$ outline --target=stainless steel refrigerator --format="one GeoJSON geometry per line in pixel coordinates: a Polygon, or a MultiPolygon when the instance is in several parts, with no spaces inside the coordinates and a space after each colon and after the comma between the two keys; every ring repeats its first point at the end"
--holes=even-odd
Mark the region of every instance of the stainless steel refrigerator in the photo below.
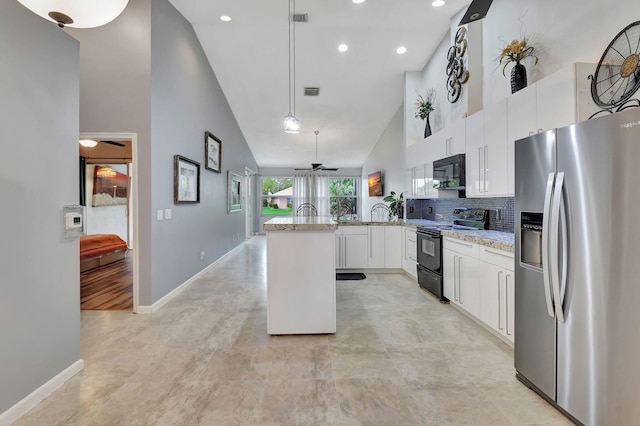
{"type": "Polygon", "coordinates": [[[515,199],[516,263],[515,312],[515,365],[518,378],[576,421],[586,425],[640,425],[640,108],[634,108],[567,127],[540,133],[515,142],[516,180],[515,199]]]}

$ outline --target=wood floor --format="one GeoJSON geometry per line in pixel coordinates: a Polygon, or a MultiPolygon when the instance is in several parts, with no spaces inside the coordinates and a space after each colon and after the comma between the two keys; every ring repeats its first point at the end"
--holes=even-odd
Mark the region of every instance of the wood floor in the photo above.
{"type": "Polygon", "coordinates": [[[129,310],[133,308],[133,256],[130,251],[125,259],[81,273],[80,279],[81,295],[81,310],[129,310]]]}

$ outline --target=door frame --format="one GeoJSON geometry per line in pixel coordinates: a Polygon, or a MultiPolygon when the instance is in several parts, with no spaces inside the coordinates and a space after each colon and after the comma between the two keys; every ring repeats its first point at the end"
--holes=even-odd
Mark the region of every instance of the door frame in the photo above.
{"type": "Polygon", "coordinates": [[[245,239],[249,239],[254,235],[256,211],[255,204],[255,185],[257,173],[253,170],[251,168],[245,167],[245,195],[246,193],[245,202],[246,207],[245,214],[245,239]]]}
{"type": "MultiPolygon", "coordinates": [[[[139,245],[139,217],[138,213],[139,209],[138,172],[138,154],[137,133],[117,132],[106,132],[102,133],[80,132],[80,139],[91,139],[121,141],[131,141],[131,149],[132,153],[131,166],[131,183],[129,196],[132,201],[128,207],[129,213],[133,218],[133,242],[132,246],[133,252],[133,313],[138,313],[139,307],[139,251],[137,248],[139,245]]],[[[127,218],[128,223],[131,218],[127,218]]]]}

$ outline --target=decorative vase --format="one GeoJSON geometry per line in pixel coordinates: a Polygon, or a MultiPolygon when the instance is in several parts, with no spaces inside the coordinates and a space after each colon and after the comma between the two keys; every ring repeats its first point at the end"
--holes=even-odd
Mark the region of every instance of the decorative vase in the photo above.
{"type": "Polygon", "coordinates": [[[517,62],[512,69],[510,81],[511,85],[511,90],[512,94],[526,87],[527,85],[527,77],[526,70],[525,66],[520,63],[521,62],[517,62]]]}
{"type": "Polygon", "coordinates": [[[425,124],[424,137],[425,139],[430,136],[431,136],[432,132],[429,121],[429,115],[428,113],[425,119],[425,124]]]}

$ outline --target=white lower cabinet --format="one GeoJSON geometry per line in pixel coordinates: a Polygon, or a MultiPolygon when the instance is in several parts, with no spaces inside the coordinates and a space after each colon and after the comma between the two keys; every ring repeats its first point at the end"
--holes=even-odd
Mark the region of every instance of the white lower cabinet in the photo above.
{"type": "Polygon", "coordinates": [[[415,229],[405,227],[402,230],[403,234],[402,267],[410,276],[417,280],[417,238],[415,229]]]}
{"type": "Polygon", "coordinates": [[[397,269],[402,268],[402,226],[381,226],[384,230],[384,268],[392,268],[397,269]]]}
{"type": "Polygon", "coordinates": [[[482,247],[480,253],[480,268],[477,274],[482,283],[481,298],[481,312],[480,319],[500,334],[513,342],[514,338],[514,306],[515,302],[514,271],[514,254],[509,252],[486,247],[482,247]]]}
{"type": "Polygon", "coordinates": [[[458,306],[475,316],[479,317],[480,313],[480,289],[477,277],[478,261],[478,245],[468,242],[446,237],[444,239],[443,264],[444,294],[452,303],[458,306]]]}
{"type": "Polygon", "coordinates": [[[514,267],[514,254],[512,253],[447,237],[444,237],[443,265],[444,295],[453,303],[478,319],[512,343],[514,339],[515,294],[514,267]]]}
{"type": "Polygon", "coordinates": [[[367,268],[368,264],[368,232],[366,226],[347,226],[337,230],[335,235],[336,241],[336,268],[348,269],[359,268],[367,268]]]}

